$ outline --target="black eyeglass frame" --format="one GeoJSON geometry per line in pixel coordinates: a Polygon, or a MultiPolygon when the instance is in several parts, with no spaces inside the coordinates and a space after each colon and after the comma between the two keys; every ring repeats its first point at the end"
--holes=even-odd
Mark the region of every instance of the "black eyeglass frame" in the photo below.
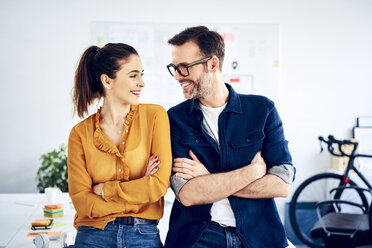
{"type": "Polygon", "coordinates": [[[174,77],[175,77],[172,72],[170,68],[171,67],[175,68],[174,69],[174,73],[176,70],[181,76],[185,77],[189,76],[189,68],[195,65],[196,65],[200,64],[205,63],[211,59],[212,59],[213,56],[209,56],[211,57],[204,58],[200,60],[193,62],[187,65],[182,65],[176,66],[173,64],[171,64],[167,65],[167,68],[170,74],[174,77]],[[188,75],[184,75],[178,67],[180,66],[184,66],[186,68],[187,74],[188,75]]]}

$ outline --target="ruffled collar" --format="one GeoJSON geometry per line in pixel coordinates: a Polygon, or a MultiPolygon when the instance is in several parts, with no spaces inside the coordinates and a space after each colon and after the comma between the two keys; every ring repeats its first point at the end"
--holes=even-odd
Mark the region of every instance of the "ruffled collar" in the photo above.
{"type": "MultiPolygon", "coordinates": [[[[100,121],[100,115],[102,107],[98,109],[95,115],[95,128],[93,140],[94,140],[94,145],[100,150],[104,152],[114,154],[119,157],[122,157],[122,154],[121,154],[116,146],[101,129],[99,119],[100,121]]],[[[127,130],[133,119],[133,117],[139,106],[135,105],[131,105],[130,111],[129,112],[126,117],[126,119],[124,123],[124,128],[127,130]]]]}

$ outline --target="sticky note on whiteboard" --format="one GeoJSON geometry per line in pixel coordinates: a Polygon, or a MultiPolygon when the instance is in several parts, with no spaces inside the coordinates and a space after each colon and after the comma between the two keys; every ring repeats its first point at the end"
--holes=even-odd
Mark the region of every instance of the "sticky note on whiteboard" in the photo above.
{"type": "Polygon", "coordinates": [[[244,94],[250,94],[254,93],[254,86],[253,75],[247,74],[225,74],[223,77],[225,82],[229,83],[234,89],[236,91],[239,93],[244,94]]]}
{"type": "Polygon", "coordinates": [[[236,77],[238,78],[230,78],[230,83],[239,83],[240,82],[240,78],[236,77]]]}

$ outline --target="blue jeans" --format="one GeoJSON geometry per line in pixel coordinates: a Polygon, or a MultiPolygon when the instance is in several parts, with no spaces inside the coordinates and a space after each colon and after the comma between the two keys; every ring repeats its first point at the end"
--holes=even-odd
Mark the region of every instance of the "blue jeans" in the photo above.
{"type": "Polygon", "coordinates": [[[194,245],[193,248],[212,248],[210,247],[217,248],[244,248],[244,247],[236,233],[235,228],[229,227],[222,227],[218,225],[210,224],[209,225],[204,231],[201,236],[198,240],[194,245]]]}
{"type": "Polygon", "coordinates": [[[92,227],[86,226],[79,226],[75,242],[74,248],[125,248],[130,247],[153,248],[158,248],[163,247],[160,239],[159,230],[157,227],[157,224],[140,224],[136,223],[133,225],[125,225],[108,223],[104,230],[92,227]]]}

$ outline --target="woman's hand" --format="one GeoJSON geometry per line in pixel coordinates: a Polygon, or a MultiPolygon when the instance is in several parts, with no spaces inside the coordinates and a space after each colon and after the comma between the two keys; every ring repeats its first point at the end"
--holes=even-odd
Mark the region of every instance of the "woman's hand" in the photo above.
{"type": "MultiPolygon", "coordinates": [[[[153,155],[151,156],[150,156],[146,170],[145,176],[151,176],[157,172],[158,170],[158,166],[160,163],[158,156],[153,155]]],[[[95,185],[94,185],[92,189],[93,189],[93,193],[100,196],[104,196],[102,194],[104,183],[100,183],[95,185]]]]}
{"type": "Polygon", "coordinates": [[[145,176],[151,176],[157,172],[158,170],[158,166],[160,163],[158,156],[153,155],[151,156],[150,156],[147,167],[146,171],[145,176]]]}
{"type": "Polygon", "coordinates": [[[93,192],[97,195],[102,196],[102,194],[104,183],[100,183],[94,186],[93,187],[93,192]]]}

